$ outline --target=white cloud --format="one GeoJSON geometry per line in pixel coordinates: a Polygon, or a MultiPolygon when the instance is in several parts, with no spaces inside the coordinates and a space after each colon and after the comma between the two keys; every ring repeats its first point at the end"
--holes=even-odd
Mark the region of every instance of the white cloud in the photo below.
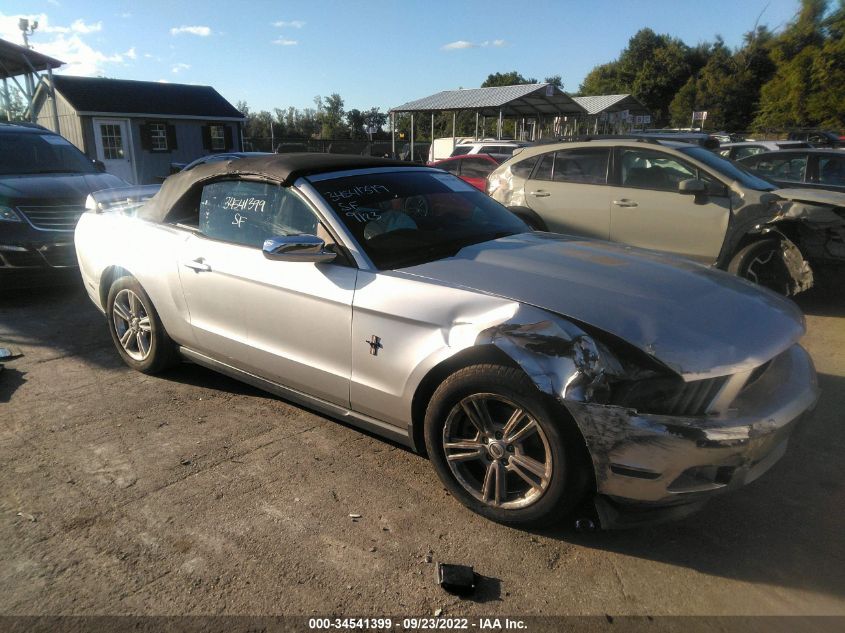
{"type": "Polygon", "coordinates": [[[209,26],[181,26],[179,27],[174,27],[170,29],[170,34],[175,36],[182,34],[189,34],[204,37],[210,36],[212,32],[209,26]]]}
{"type": "Polygon", "coordinates": [[[288,39],[281,37],[273,40],[273,44],[281,46],[295,46],[299,44],[297,40],[288,39]]]}
{"type": "Polygon", "coordinates": [[[300,29],[305,26],[306,22],[299,20],[293,20],[291,21],[277,21],[273,23],[273,26],[283,28],[288,27],[293,28],[300,29]]]}
{"type": "Polygon", "coordinates": [[[476,48],[478,45],[468,41],[464,40],[459,40],[447,44],[442,46],[442,50],[456,50],[472,48],[476,48]]]}
{"type": "Polygon", "coordinates": [[[57,33],[66,34],[71,33],[88,34],[101,31],[103,27],[101,21],[89,23],[85,23],[83,19],[77,19],[69,26],[53,26],[49,25],[47,16],[42,14],[43,21],[39,19],[39,29],[35,32],[48,33],[57,33]]]}
{"type": "Polygon", "coordinates": [[[496,39],[494,40],[486,40],[479,43],[463,40],[459,40],[446,44],[441,47],[441,50],[447,51],[456,50],[460,50],[474,48],[499,47],[503,47],[507,45],[507,41],[500,39],[496,39]]]}
{"type": "Polygon", "coordinates": [[[57,7],[61,6],[60,2],[57,0],[47,0],[48,3],[52,5],[57,7]]]}
{"type": "Polygon", "coordinates": [[[119,17],[126,19],[133,17],[133,14],[130,12],[125,12],[120,14],[119,13],[119,17]]]}
{"type": "Polygon", "coordinates": [[[174,65],[171,70],[172,73],[177,74],[182,71],[190,69],[191,65],[181,62],[174,65]]]}
{"type": "Polygon", "coordinates": [[[47,14],[27,15],[5,15],[0,12],[0,38],[16,43],[22,44],[21,32],[18,27],[19,18],[27,18],[32,23],[38,21],[39,27],[30,38],[30,43],[36,51],[56,58],[66,63],[58,72],[86,76],[96,76],[105,74],[107,66],[123,64],[128,60],[135,59],[136,54],[134,48],[124,53],[111,53],[95,48],[86,41],[86,37],[103,29],[102,22],[87,23],[82,19],[77,19],[68,25],[52,24],[47,14]]]}

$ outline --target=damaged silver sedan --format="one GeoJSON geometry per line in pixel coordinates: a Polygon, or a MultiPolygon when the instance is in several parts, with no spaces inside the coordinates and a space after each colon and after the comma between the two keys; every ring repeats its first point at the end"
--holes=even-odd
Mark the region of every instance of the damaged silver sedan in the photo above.
{"type": "Polygon", "coordinates": [[[502,206],[450,174],[378,159],[303,154],[260,157],[205,165],[169,178],[155,197],[140,205],[123,191],[95,194],[75,233],[83,281],[92,300],[104,313],[117,350],[129,367],[153,374],[182,359],[198,363],[428,454],[447,490],[467,507],[491,519],[514,525],[543,525],[594,507],[603,527],[618,527],[685,515],[715,495],[756,479],[784,454],[791,431],[819,396],[812,362],[798,342],[804,331],[803,317],[791,302],[738,278],[682,260],[608,243],[534,232],[502,206]]]}

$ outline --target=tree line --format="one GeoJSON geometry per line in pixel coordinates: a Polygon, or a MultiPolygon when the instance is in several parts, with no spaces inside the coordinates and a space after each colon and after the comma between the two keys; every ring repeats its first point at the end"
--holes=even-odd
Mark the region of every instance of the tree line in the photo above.
{"type": "Polygon", "coordinates": [[[714,41],[691,46],[674,37],[658,34],[647,28],[636,33],[616,60],[595,67],[585,78],[579,89],[581,95],[631,93],[649,108],[657,125],[690,126],[692,111],[708,111],[706,127],[713,130],[780,130],[807,126],[845,129],[845,0],[838,0],[834,6],[829,0],[801,0],[800,8],[794,19],[779,33],[772,32],[767,26],[757,25],[745,35],[742,45],[731,50],[719,36],[714,41]]]}

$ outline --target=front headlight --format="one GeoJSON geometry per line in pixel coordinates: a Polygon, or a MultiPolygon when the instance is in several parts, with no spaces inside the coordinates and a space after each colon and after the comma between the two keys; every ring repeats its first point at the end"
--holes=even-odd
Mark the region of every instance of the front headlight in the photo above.
{"type": "Polygon", "coordinates": [[[6,206],[0,205],[0,221],[13,222],[22,222],[22,219],[19,214],[10,207],[6,206]]]}

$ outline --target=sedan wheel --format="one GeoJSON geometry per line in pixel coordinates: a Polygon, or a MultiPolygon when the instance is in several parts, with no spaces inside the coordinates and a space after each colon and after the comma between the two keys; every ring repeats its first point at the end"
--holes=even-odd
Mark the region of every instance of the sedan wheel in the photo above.
{"type": "Polygon", "coordinates": [[[112,310],[112,316],[119,343],[130,357],[139,362],[144,360],[149,356],[152,342],[152,335],[150,318],[138,296],[132,291],[128,289],[123,289],[116,295],[112,310]]]}
{"type": "Polygon", "coordinates": [[[538,526],[557,521],[574,509],[584,497],[592,481],[590,461],[583,438],[574,422],[561,405],[539,391],[532,381],[519,368],[482,364],[458,370],[443,381],[432,396],[426,412],[424,431],[428,454],[441,480],[452,495],[473,511],[493,520],[516,526],[538,526]]]}
{"type": "Polygon", "coordinates": [[[518,405],[497,394],[476,394],[462,399],[451,411],[443,430],[443,448],[451,471],[455,478],[472,496],[486,504],[504,509],[523,508],[537,501],[548,488],[553,472],[552,454],[547,437],[534,417],[518,405]]]}
{"type": "Polygon", "coordinates": [[[107,302],[107,309],[109,329],[114,343],[124,362],[132,368],[147,374],[156,373],[168,367],[176,361],[177,357],[174,345],[164,328],[149,297],[136,279],[125,276],[115,280],[110,289],[107,302]]]}

